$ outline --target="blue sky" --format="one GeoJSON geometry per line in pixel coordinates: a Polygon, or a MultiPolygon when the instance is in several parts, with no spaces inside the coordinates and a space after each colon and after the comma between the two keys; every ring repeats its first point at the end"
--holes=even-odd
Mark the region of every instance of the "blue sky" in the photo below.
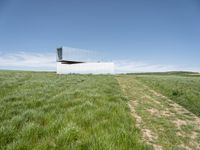
{"type": "Polygon", "coordinates": [[[200,2],[199,0],[120,0],[36,0],[0,0],[0,69],[7,69],[44,70],[55,70],[55,48],[62,46],[72,47],[89,50],[105,54],[106,60],[111,60],[115,62],[119,72],[157,71],[180,70],[200,71],[200,2]]]}

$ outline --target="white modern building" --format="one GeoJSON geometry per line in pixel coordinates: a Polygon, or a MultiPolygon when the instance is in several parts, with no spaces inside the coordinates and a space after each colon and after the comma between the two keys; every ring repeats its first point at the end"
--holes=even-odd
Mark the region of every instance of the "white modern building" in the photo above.
{"type": "Polygon", "coordinates": [[[63,48],[58,48],[57,51],[57,74],[114,74],[114,63],[112,62],[88,62],[77,60],[79,61],[73,60],[63,60],[63,48]]]}

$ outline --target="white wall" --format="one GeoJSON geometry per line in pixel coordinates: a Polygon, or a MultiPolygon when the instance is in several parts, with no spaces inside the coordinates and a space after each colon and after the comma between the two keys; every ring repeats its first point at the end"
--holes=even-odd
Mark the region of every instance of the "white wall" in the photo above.
{"type": "Polygon", "coordinates": [[[70,64],[61,64],[61,62],[57,62],[57,74],[68,74],[72,73],[83,74],[114,74],[114,63],[110,62],[99,62],[101,63],[96,62],[90,63],[91,62],[86,63],[70,64]]]}

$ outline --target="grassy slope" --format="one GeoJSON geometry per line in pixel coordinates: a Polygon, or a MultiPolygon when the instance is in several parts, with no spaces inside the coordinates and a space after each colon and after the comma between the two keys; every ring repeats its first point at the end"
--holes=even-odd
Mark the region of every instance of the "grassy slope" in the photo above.
{"type": "Polygon", "coordinates": [[[139,75],[141,76],[137,76],[137,78],[150,87],[168,97],[173,100],[179,104],[183,106],[190,111],[199,116],[200,116],[200,78],[198,77],[188,76],[168,75],[139,75]]]}
{"type": "Polygon", "coordinates": [[[71,75],[63,76],[58,76],[53,73],[10,72],[1,71],[0,74],[0,121],[0,148],[3,149],[58,149],[130,149],[146,149],[147,147],[139,141],[140,137],[139,132],[134,125],[134,121],[129,113],[129,109],[127,105],[127,99],[122,96],[118,83],[112,76],[71,75]]]}

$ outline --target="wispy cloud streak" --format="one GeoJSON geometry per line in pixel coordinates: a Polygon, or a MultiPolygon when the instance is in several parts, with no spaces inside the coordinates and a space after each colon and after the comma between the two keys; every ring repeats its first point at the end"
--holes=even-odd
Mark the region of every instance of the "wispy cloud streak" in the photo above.
{"type": "Polygon", "coordinates": [[[177,66],[164,65],[158,64],[149,64],[149,63],[133,61],[129,60],[130,61],[124,60],[118,60],[120,61],[115,61],[116,71],[116,73],[123,73],[140,72],[157,72],[170,71],[181,70],[181,68],[177,66]]]}
{"type": "MultiPolygon", "coordinates": [[[[12,69],[19,70],[17,69],[24,70],[45,71],[50,71],[48,70],[55,71],[56,69],[56,54],[52,52],[45,52],[41,53],[31,52],[25,52],[5,53],[1,53],[0,51],[0,69],[12,69]]],[[[121,73],[142,72],[153,72],[174,71],[179,71],[183,70],[194,71],[200,71],[200,70],[190,68],[190,69],[180,66],[165,65],[159,64],[152,64],[144,62],[140,62],[129,60],[116,60],[114,61],[115,65],[115,72],[117,73],[121,73]]],[[[83,55],[82,58],[78,58],[87,60],[85,59],[96,60],[93,58],[88,58],[88,55],[83,55]]],[[[80,49],[77,51],[79,54],[86,53],[91,53],[87,51],[87,52],[83,51],[83,53],[80,49]]],[[[72,53],[74,53],[74,49],[72,52],[72,50],[67,52],[69,56],[72,53]]]]}
{"type": "Polygon", "coordinates": [[[1,53],[0,56],[0,67],[4,68],[7,67],[18,67],[25,68],[29,67],[37,69],[35,70],[42,68],[51,68],[55,70],[55,65],[56,67],[55,60],[55,54],[53,53],[40,53],[22,52],[18,52],[16,53],[1,53]]]}

